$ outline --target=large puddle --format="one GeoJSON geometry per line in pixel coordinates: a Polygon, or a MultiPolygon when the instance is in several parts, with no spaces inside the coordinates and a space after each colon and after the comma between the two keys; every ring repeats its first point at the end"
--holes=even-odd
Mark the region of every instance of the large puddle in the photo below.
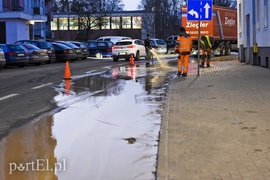
{"type": "Polygon", "coordinates": [[[157,151],[158,151],[158,139],[166,92],[170,82],[175,73],[175,69],[171,71],[167,69],[149,68],[132,66],[128,67],[113,68],[105,72],[99,74],[95,74],[90,72],[86,75],[74,77],[72,81],[66,81],[59,85],[56,89],[59,93],[54,99],[60,108],[55,112],[35,120],[18,129],[0,142],[0,179],[4,180],[8,179],[21,180],[32,179],[91,180],[102,180],[155,179],[157,151]]]}

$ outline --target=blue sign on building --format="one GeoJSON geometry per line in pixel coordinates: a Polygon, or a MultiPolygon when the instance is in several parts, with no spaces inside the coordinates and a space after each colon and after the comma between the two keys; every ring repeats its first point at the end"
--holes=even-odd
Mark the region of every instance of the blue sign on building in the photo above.
{"type": "Polygon", "coordinates": [[[212,0],[188,0],[187,11],[187,20],[212,20],[212,0]]]}

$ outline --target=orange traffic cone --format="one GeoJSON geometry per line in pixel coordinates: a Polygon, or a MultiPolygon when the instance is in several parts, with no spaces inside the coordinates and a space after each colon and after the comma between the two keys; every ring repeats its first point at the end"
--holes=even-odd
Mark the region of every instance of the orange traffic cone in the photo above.
{"type": "Polygon", "coordinates": [[[130,56],[130,65],[134,65],[134,58],[132,53],[130,56]]]}
{"type": "Polygon", "coordinates": [[[69,63],[67,60],[66,63],[64,77],[65,80],[69,80],[72,79],[71,76],[69,63]]]}

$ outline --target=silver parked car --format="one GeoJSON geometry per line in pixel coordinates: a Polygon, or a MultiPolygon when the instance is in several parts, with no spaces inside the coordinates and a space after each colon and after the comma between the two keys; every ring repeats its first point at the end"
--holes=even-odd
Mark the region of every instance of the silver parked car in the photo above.
{"type": "Polygon", "coordinates": [[[0,70],[4,68],[2,67],[5,67],[6,63],[5,55],[3,51],[2,50],[1,48],[0,50],[0,70]]]}
{"type": "Polygon", "coordinates": [[[165,54],[167,51],[167,43],[162,39],[150,38],[150,40],[152,47],[155,51],[156,53],[161,54],[165,54]]]}
{"type": "Polygon", "coordinates": [[[46,63],[49,59],[48,52],[49,51],[45,49],[41,49],[31,44],[22,44],[23,47],[27,49],[28,53],[29,60],[29,64],[41,65],[40,64],[42,63],[46,63]]]}

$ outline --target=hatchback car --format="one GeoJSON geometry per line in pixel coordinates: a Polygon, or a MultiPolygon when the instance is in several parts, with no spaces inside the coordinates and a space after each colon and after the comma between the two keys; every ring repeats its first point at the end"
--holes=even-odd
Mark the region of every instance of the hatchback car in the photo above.
{"type": "Polygon", "coordinates": [[[0,49],[0,70],[4,68],[2,67],[5,67],[6,63],[5,55],[1,48],[0,49]]]}
{"type": "Polygon", "coordinates": [[[41,49],[31,44],[23,44],[22,46],[28,50],[29,62],[29,64],[41,65],[39,64],[44,63],[48,61],[49,60],[48,51],[49,50],[41,49]]]}
{"type": "Polygon", "coordinates": [[[165,54],[167,51],[167,43],[162,39],[158,39],[152,38],[150,39],[153,50],[154,49],[156,53],[161,54],[165,54]]]}
{"type": "Polygon", "coordinates": [[[76,55],[76,58],[72,60],[74,60],[79,59],[83,57],[82,48],[81,48],[70,42],[66,41],[58,41],[56,42],[61,43],[73,49],[76,55]]]}
{"type": "Polygon", "coordinates": [[[82,50],[82,57],[83,55],[82,59],[87,59],[88,55],[89,57],[89,52],[87,47],[85,43],[81,42],[74,41],[70,41],[70,43],[72,43],[77,46],[81,48],[82,50]]]}
{"type": "Polygon", "coordinates": [[[96,58],[111,57],[112,55],[112,48],[114,44],[110,41],[102,41],[90,40],[86,42],[89,52],[89,56],[96,57],[96,58]]]}
{"type": "Polygon", "coordinates": [[[56,60],[59,61],[65,61],[74,60],[76,57],[75,51],[71,48],[61,43],[53,42],[50,43],[53,45],[53,46],[55,50],[56,60]]]}
{"type": "Polygon", "coordinates": [[[41,49],[43,49],[48,50],[48,54],[49,58],[47,62],[45,63],[49,64],[55,61],[56,60],[55,51],[52,46],[51,43],[45,41],[37,40],[20,40],[18,41],[17,41],[13,44],[32,44],[41,49]]]}
{"type": "Polygon", "coordinates": [[[5,55],[6,62],[6,66],[14,66],[23,67],[28,64],[29,61],[28,52],[25,48],[20,45],[16,44],[0,44],[0,48],[4,51],[5,55]]]}
{"type": "Polygon", "coordinates": [[[146,53],[144,43],[142,40],[137,39],[133,39],[131,40],[123,40],[116,43],[113,47],[112,53],[113,55],[113,61],[116,62],[121,58],[127,59],[126,60],[127,62],[132,54],[138,62],[139,59],[140,60],[141,57],[146,57],[146,53]]]}

